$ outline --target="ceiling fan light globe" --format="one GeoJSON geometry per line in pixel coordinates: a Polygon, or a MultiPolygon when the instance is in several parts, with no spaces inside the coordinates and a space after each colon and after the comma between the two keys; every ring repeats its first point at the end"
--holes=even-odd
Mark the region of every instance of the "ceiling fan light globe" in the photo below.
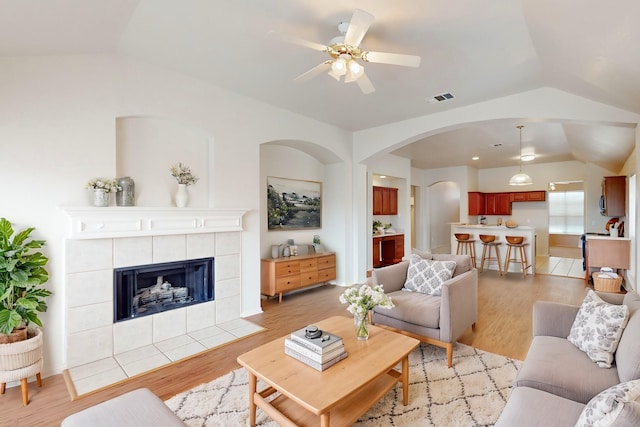
{"type": "Polygon", "coordinates": [[[357,62],[355,60],[351,60],[348,65],[349,71],[353,77],[355,79],[356,79],[362,75],[364,71],[363,67],[357,62]]]}
{"type": "Polygon", "coordinates": [[[341,76],[345,74],[347,70],[347,66],[346,61],[344,58],[340,57],[333,61],[333,63],[331,67],[333,73],[337,75],[341,76]]]}

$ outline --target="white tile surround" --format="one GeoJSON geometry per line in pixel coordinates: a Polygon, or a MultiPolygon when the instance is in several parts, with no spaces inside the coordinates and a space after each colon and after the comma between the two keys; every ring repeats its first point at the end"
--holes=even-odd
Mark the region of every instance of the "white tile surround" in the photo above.
{"type": "MultiPolygon", "coordinates": [[[[86,208],[63,208],[71,219],[70,234],[65,243],[66,365],[78,378],[82,376],[82,369],[113,371],[118,363],[125,371],[125,377],[148,369],[148,365],[163,364],[206,349],[255,331],[248,322],[240,323],[241,257],[242,210],[113,207],[101,208],[86,208]],[[206,257],[215,257],[215,301],[190,306],[113,324],[113,268],[206,257]],[[148,352],[145,368],[137,367],[133,361],[126,361],[129,353],[138,358],[148,352]],[[237,329],[238,333],[229,332],[228,328],[237,329]]],[[[116,369],[114,376],[123,375],[116,369]]]]}

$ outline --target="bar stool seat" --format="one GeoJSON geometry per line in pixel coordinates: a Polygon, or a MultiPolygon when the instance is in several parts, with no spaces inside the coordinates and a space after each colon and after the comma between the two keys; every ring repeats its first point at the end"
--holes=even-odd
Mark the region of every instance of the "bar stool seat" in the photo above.
{"type": "Polygon", "coordinates": [[[483,246],[483,251],[481,260],[481,264],[479,268],[479,272],[482,272],[486,261],[490,265],[492,260],[497,263],[500,275],[503,273],[501,263],[498,247],[503,243],[495,240],[496,236],[492,235],[479,235],[483,246]],[[491,256],[491,251],[493,247],[495,257],[491,256]]]}
{"type": "Polygon", "coordinates": [[[523,277],[526,277],[527,271],[532,266],[528,264],[525,248],[529,243],[524,242],[518,243],[512,243],[507,240],[507,253],[505,261],[505,268],[504,270],[507,274],[510,262],[520,263],[523,277]],[[516,250],[512,257],[511,251],[514,247],[516,250]]]}
{"type": "Polygon", "coordinates": [[[460,239],[456,238],[457,244],[456,250],[456,254],[466,254],[470,255],[473,268],[476,268],[475,242],[475,240],[470,237],[467,239],[460,239]]]}

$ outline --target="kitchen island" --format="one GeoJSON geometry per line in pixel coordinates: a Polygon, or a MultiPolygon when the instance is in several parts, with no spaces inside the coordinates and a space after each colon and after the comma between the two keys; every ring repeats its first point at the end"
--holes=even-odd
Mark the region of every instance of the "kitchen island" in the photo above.
{"type": "MultiPolygon", "coordinates": [[[[536,233],[534,227],[524,226],[520,226],[513,228],[509,228],[505,226],[472,224],[467,224],[453,223],[451,226],[451,253],[456,254],[457,242],[454,234],[461,233],[467,233],[471,235],[470,239],[475,239],[475,245],[476,263],[479,269],[481,263],[483,246],[479,236],[483,234],[496,236],[496,241],[502,242],[498,249],[503,269],[506,262],[507,246],[505,236],[523,236],[526,244],[524,248],[528,264],[532,265],[527,271],[528,274],[535,274],[536,250],[536,233]]],[[[509,268],[509,272],[521,272],[521,264],[511,261],[509,268]]],[[[485,262],[485,269],[499,270],[496,262],[485,262]]],[[[514,259],[516,251],[512,249],[511,256],[514,259]]]]}

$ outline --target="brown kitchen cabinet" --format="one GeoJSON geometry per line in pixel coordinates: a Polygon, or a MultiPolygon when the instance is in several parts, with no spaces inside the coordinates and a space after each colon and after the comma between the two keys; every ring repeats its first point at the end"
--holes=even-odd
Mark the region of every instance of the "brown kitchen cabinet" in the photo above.
{"type": "Polygon", "coordinates": [[[626,215],[626,176],[609,176],[603,178],[602,189],[602,195],[604,199],[604,212],[601,211],[602,215],[610,217],[620,217],[626,215]]]}
{"type": "Polygon", "coordinates": [[[511,195],[511,200],[515,202],[525,202],[546,201],[546,191],[527,191],[525,192],[514,192],[510,193],[511,195]]]}
{"type": "Polygon", "coordinates": [[[376,268],[399,263],[404,256],[404,235],[398,234],[399,235],[377,236],[373,238],[373,247],[372,251],[373,261],[373,267],[376,268]]]}
{"type": "Polygon", "coordinates": [[[485,194],[480,192],[468,192],[468,207],[469,215],[485,215],[485,194]]]}
{"type": "Polygon", "coordinates": [[[485,215],[511,215],[511,197],[510,193],[485,193],[485,215]]]}
{"type": "Polygon", "coordinates": [[[329,252],[321,253],[261,260],[261,294],[271,296],[279,295],[279,302],[282,303],[282,293],[294,290],[336,279],[336,257],[335,253],[329,252]]]}
{"type": "Polygon", "coordinates": [[[398,188],[373,186],[373,215],[397,215],[398,211],[398,188]]]}

